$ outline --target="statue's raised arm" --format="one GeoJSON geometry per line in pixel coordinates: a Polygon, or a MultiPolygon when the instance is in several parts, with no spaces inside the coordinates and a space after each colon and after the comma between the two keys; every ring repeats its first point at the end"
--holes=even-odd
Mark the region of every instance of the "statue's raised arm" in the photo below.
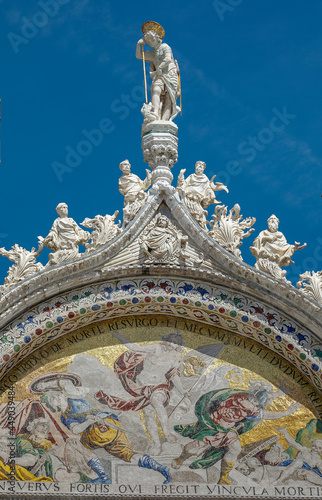
{"type": "Polygon", "coordinates": [[[150,75],[152,80],[151,89],[151,102],[143,105],[142,112],[146,121],[152,121],[156,120],[171,121],[175,118],[180,111],[180,107],[175,104],[180,93],[179,86],[179,70],[177,62],[174,59],[170,46],[162,42],[165,33],[163,28],[158,23],[152,22],[146,22],[142,27],[142,31],[145,36],[138,41],[136,49],[136,57],[144,61],[150,62],[150,75]],[[147,44],[153,49],[143,53],[145,44],[147,44]]]}
{"type": "Polygon", "coordinates": [[[143,60],[143,59],[148,62],[152,62],[153,60],[153,51],[144,51],[145,39],[143,38],[142,38],[137,42],[136,53],[136,58],[143,60]],[[144,52],[144,56],[143,53],[143,51],[144,52]]]}
{"type": "Polygon", "coordinates": [[[219,191],[224,190],[228,193],[228,187],[219,182],[213,183],[215,176],[210,180],[204,172],[206,166],[205,162],[197,161],[195,165],[195,173],[190,175],[185,179],[184,177],[185,169],[182,169],[178,177],[177,190],[183,202],[186,206],[193,217],[203,229],[207,230],[207,218],[208,213],[206,209],[212,204],[216,204],[220,203],[216,198],[215,191],[219,191]]]}

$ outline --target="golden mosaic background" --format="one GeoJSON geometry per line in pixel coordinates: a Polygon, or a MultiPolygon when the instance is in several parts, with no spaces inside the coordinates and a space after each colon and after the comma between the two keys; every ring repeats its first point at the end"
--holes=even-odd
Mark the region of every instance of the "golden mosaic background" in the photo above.
{"type": "MultiPolygon", "coordinates": [[[[307,382],[305,386],[296,384],[294,378],[301,375],[284,360],[280,360],[284,368],[282,372],[277,363],[277,356],[256,343],[216,328],[208,328],[195,322],[155,316],[149,318],[145,316],[141,318],[129,317],[116,321],[107,321],[69,333],[64,338],[47,345],[22,362],[6,377],[2,380],[2,384],[9,384],[8,378],[14,382],[16,400],[20,401],[26,398],[37,399],[38,395],[31,395],[28,391],[29,384],[38,376],[53,372],[66,372],[68,366],[73,360],[76,354],[85,353],[99,360],[101,364],[113,369],[114,361],[128,348],[111,335],[111,331],[119,330],[129,340],[138,344],[149,344],[159,342],[162,336],[178,330],[184,339],[183,357],[191,350],[211,344],[225,344],[224,348],[208,369],[225,365],[242,369],[242,375],[233,378],[230,372],[226,378],[231,388],[247,390],[250,379],[268,382],[278,390],[281,380],[285,382],[289,389],[289,393],[275,400],[265,411],[282,411],[288,408],[292,402],[299,402],[302,406],[296,413],[289,417],[271,421],[262,421],[251,431],[239,437],[243,446],[276,434],[275,426],[285,427],[287,423],[289,432],[295,439],[297,432],[301,429],[313,418],[317,418],[317,414],[311,401],[315,389],[307,382]],[[28,366],[28,360],[39,359],[34,368],[28,366]],[[45,360],[38,354],[45,350],[46,354],[45,360]],[[291,371],[291,375],[285,374],[291,371]],[[289,370],[284,369],[288,366],[289,370]]],[[[6,402],[6,393],[0,397],[0,403],[6,402]]],[[[280,441],[286,449],[287,443],[282,437],[280,441]]],[[[321,403],[315,396],[315,406],[321,403]]]]}

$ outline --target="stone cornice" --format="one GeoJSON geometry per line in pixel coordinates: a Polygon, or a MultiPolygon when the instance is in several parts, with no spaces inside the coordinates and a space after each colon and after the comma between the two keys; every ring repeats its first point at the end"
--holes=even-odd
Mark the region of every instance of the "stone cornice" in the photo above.
{"type": "Polygon", "coordinates": [[[213,284],[223,284],[233,290],[240,291],[254,298],[258,298],[296,320],[313,332],[317,339],[321,339],[322,315],[322,307],[317,303],[289,284],[274,279],[250,266],[232,255],[221,247],[194,220],[180,201],[173,188],[169,187],[162,192],[161,188],[150,194],[144,207],[122,233],[97,251],[84,255],[78,259],[45,269],[5,291],[0,300],[0,329],[31,307],[60,293],[68,291],[80,286],[122,276],[141,276],[152,274],[163,276],[181,276],[206,280],[213,284]],[[162,203],[166,204],[177,223],[193,243],[201,249],[204,254],[213,264],[213,271],[208,271],[197,267],[159,265],[141,265],[137,262],[126,266],[108,267],[108,261],[137,239],[142,231],[155,215],[162,203]]]}

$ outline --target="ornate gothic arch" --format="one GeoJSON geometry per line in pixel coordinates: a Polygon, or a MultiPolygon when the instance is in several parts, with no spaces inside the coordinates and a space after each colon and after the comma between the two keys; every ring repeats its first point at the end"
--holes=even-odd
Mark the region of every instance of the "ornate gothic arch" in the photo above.
{"type": "Polygon", "coordinates": [[[162,314],[180,317],[184,315],[209,325],[217,325],[253,339],[294,363],[319,391],[321,390],[321,308],[313,301],[290,285],[273,279],[239,260],[221,247],[204,232],[193,219],[171,189],[165,190],[158,188],[149,198],[145,206],[129,226],[121,234],[98,250],[73,261],[44,270],[9,289],[0,299],[5,312],[1,315],[2,331],[0,374],[5,374],[37,346],[80,326],[99,321],[103,318],[120,317],[129,314],[162,314]],[[188,266],[186,261],[167,264],[145,263],[140,246],[142,235],[149,224],[159,213],[167,216],[188,239],[187,251],[190,261],[188,266]],[[203,261],[198,264],[198,257],[202,251],[203,261]]]}

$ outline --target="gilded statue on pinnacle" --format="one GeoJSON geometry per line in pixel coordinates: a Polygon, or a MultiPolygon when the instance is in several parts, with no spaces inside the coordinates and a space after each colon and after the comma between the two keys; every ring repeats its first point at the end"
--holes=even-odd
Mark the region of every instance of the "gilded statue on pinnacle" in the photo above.
{"type": "Polygon", "coordinates": [[[177,116],[181,109],[177,104],[177,99],[180,94],[180,77],[178,63],[174,58],[170,46],[162,42],[165,32],[161,25],[155,22],[150,21],[143,24],[142,31],[144,36],[138,41],[136,51],[136,58],[143,60],[143,66],[145,81],[146,102],[143,106],[142,113],[145,119],[145,123],[156,120],[171,121],[177,116]],[[150,62],[150,75],[152,80],[151,89],[151,100],[148,104],[145,65],[145,61],[150,62]],[[148,44],[153,50],[144,52],[144,44],[148,44]]]}

